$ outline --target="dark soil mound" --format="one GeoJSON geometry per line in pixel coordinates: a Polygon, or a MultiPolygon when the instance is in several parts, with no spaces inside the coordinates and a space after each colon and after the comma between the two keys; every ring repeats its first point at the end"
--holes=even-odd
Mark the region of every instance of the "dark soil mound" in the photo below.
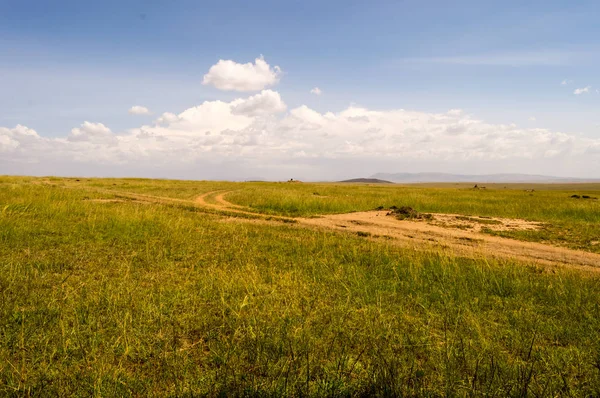
{"type": "Polygon", "coordinates": [[[398,208],[393,205],[387,215],[394,216],[399,220],[412,219],[410,220],[419,219],[417,220],[424,219],[431,219],[433,215],[426,213],[421,213],[410,207],[405,206],[398,208]]]}

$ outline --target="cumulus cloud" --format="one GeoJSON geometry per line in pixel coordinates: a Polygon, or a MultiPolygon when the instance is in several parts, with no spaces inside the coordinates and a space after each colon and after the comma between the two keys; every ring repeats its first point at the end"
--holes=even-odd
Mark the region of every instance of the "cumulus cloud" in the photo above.
{"type": "Polygon", "coordinates": [[[573,80],[566,79],[562,81],[561,84],[562,85],[567,85],[573,82],[571,81],[573,80]]]}
{"type": "Polygon", "coordinates": [[[11,152],[15,150],[20,145],[19,141],[18,141],[11,137],[12,131],[6,128],[0,128],[0,152],[11,152]]]}
{"type": "Polygon", "coordinates": [[[262,56],[255,59],[255,63],[249,63],[241,64],[231,60],[220,60],[209,69],[208,73],[204,75],[202,84],[207,85],[211,85],[221,90],[246,92],[249,91],[258,91],[278,83],[281,76],[282,72],[279,66],[271,67],[262,56]]]}
{"type": "Polygon", "coordinates": [[[143,106],[141,106],[135,105],[137,106],[132,106],[128,111],[129,114],[134,115],[149,115],[150,113],[149,109],[143,106]]]}
{"type": "Polygon", "coordinates": [[[591,88],[591,86],[589,86],[582,88],[578,88],[574,90],[574,94],[577,95],[579,95],[585,93],[589,93],[591,88]]]}
{"type": "Polygon", "coordinates": [[[314,95],[320,96],[322,94],[322,90],[318,87],[316,87],[310,90],[311,95],[312,94],[316,94],[314,95]]]}
{"type": "MultiPolygon", "coordinates": [[[[432,113],[398,109],[379,111],[353,105],[339,112],[319,112],[304,105],[286,111],[286,106],[278,92],[264,89],[258,94],[229,101],[208,101],[178,113],[165,113],[153,123],[115,134],[103,124],[86,122],[64,137],[46,138],[23,126],[0,128],[0,150],[2,161],[35,162],[53,165],[60,161],[81,165],[102,165],[101,170],[117,165],[122,170],[131,170],[136,167],[153,167],[165,173],[176,168],[196,171],[196,164],[214,164],[226,162],[241,173],[245,170],[270,170],[269,177],[287,178],[289,169],[301,169],[316,179],[331,178],[334,169],[345,170],[351,165],[362,165],[359,171],[364,173],[364,164],[382,164],[395,165],[406,162],[414,166],[431,163],[449,165],[467,164],[480,166],[488,164],[514,165],[521,164],[548,165],[547,173],[564,174],[569,162],[578,162],[590,170],[598,170],[600,166],[600,139],[596,139],[538,128],[522,128],[512,124],[490,124],[455,109],[444,113],[432,113]]],[[[216,178],[209,165],[203,167],[204,174],[191,174],[196,177],[216,178]]]]}
{"type": "Polygon", "coordinates": [[[232,107],[232,112],[235,114],[254,116],[284,112],[287,108],[285,103],[282,100],[279,93],[271,90],[263,90],[262,92],[243,100],[238,100],[232,107]]]}
{"type": "Polygon", "coordinates": [[[67,140],[72,141],[102,141],[108,138],[112,138],[113,135],[110,129],[101,123],[93,123],[86,121],[79,127],[71,129],[71,133],[67,138],[67,140]]]}
{"type": "Polygon", "coordinates": [[[178,116],[174,114],[169,112],[165,112],[157,119],[155,121],[156,124],[164,124],[173,123],[179,120],[178,116]]]}
{"type": "Polygon", "coordinates": [[[44,140],[36,131],[25,126],[18,125],[11,129],[9,128],[0,127],[0,153],[5,152],[13,152],[24,146],[26,148],[39,142],[44,140]]]}

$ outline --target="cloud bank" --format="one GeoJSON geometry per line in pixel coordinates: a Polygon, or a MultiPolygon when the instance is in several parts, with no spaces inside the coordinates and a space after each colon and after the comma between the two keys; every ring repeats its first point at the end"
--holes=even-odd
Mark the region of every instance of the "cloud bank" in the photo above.
{"type": "MultiPolygon", "coordinates": [[[[279,92],[265,88],[278,83],[281,73],[279,66],[272,67],[260,56],[254,63],[240,64],[230,60],[221,60],[210,68],[202,83],[224,90],[256,91],[255,94],[229,101],[208,101],[178,112],[164,112],[151,123],[117,133],[98,121],[86,121],[63,136],[48,138],[25,126],[0,127],[0,173],[17,174],[124,176],[223,179],[265,178],[274,179],[302,178],[320,180],[363,176],[382,171],[441,171],[471,173],[515,172],[580,177],[600,177],[600,140],[579,135],[536,128],[523,128],[513,124],[489,124],[455,108],[441,114],[401,109],[375,110],[353,105],[338,112],[320,112],[304,104],[289,110],[279,92]]],[[[150,114],[149,109],[135,105],[128,112],[137,115],[150,114]]],[[[588,93],[591,87],[576,90],[575,94],[588,93]]],[[[318,96],[322,91],[315,87],[310,91],[318,96]]]]}
{"type": "Polygon", "coordinates": [[[353,105],[337,113],[321,113],[305,105],[289,110],[278,92],[265,90],[255,95],[230,101],[208,101],[178,113],[165,113],[152,123],[126,131],[115,133],[101,123],[85,122],[63,137],[47,138],[24,126],[0,129],[0,152],[2,172],[18,170],[21,165],[37,165],[51,173],[53,165],[61,164],[71,168],[75,176],[79,170],[93,170],[87,174],[101,175],[108,170],[137,170],[141,167],[150,167],[167,175],[170,170],[194,170],[196,178],[219,178],[219,172],[207,168],[227,164],[231,173],[225,178],[243,178],[249,169],[270,178],[287,178],[291,172],[314,179],[334,178],[348,165],[361,166],[356,170],[367,170],[364,165],[413,165],[415,172],[424,164],[450,165],[491,164],[537,164],[552,168],[546,173],[581,175],[600,168],[600,140],[537,128],[521,128],[513,124],[489,124],[455,109],[440,114],[399,109],[380,111],[353,105]]]}

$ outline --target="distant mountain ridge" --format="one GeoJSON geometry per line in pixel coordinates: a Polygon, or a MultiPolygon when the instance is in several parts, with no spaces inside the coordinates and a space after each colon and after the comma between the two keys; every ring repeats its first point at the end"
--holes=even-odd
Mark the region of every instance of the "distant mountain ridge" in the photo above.
{"type": "Polygon", "coordinates": [[[390,184],[393,182],[376,178],[354,178],[356,179],[351,179],[340,181],[342,183],[379,183],[390,184]]]}
{"type": "Polygon", "coordinates": [[[510,174],[512,173],[500,174],[470,175],[462,174],[438,173],[375,173],[371,178],[386,180],[399,183],[448,182],[462,182],[485,183],[557,183],[580,182],[600,182],[600,179],[589,179],[579,178],[559,177],[539,175],[519,174],[510,174]]]}

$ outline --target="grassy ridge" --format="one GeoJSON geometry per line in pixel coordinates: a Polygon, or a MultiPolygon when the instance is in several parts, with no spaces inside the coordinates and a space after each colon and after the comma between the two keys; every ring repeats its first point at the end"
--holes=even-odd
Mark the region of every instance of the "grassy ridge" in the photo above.
{"type": "MultiPolygon", "coordinates": [[[[91,396],[217,394],[310,395],[455,395],[480,394],[520,396],[524,394],[588,396],[600,394],[600,278],[568,270],[545,272],[521,264],[450,257],[436,253],[420,253],[345,234],[328,233],[286,225],[267,225],[233,222],[214,215],[191,212],[165,204],[145,204],[134,202],[103,203],[90,200],[109,196],[81,190],[31,184],[17,179],[2,179],[0,191],[0,395],[44,394],[91,396]]],[[[154,181],[148,191],[161,192],[161,183],[154,181]]]]}

